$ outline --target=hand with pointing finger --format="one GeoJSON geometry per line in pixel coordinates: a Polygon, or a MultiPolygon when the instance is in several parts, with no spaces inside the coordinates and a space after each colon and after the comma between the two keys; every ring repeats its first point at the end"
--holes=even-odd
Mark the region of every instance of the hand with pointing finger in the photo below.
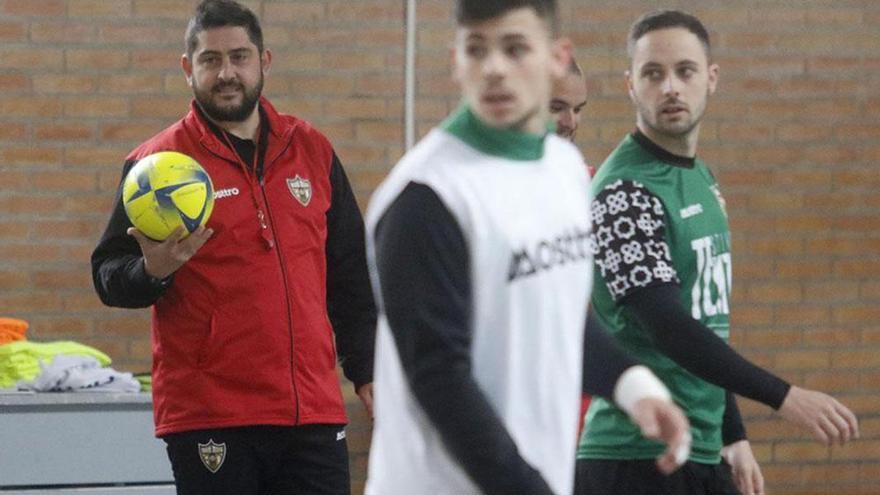
{"type": "Polygon", "coordinates": [[[135,238],[139,245],[143,254],[145,270],[148,275],[160,279],[164,279],[173,273],[191,258],[205,243],[214,234],[212,229],[201,226],[185,238],[183,227],[179,227],[164,241],[155,241],[148,238],[134,227],[128,228],[127,233],[135,238]]]}

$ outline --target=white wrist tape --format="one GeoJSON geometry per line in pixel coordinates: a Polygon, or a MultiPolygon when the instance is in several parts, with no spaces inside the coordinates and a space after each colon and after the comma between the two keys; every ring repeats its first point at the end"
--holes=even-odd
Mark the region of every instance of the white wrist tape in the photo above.
{"type": "Polygon", "coordinates": [[[642,365],[637,365],[629,368],[621,375],[615,385],[613,395],[614,401],[623,411],[632,417],[635,404],[640,400],[646,398],[656,398],[662,400],[671,400],[670,393],[663,383],[646,367],[642,365]]]}

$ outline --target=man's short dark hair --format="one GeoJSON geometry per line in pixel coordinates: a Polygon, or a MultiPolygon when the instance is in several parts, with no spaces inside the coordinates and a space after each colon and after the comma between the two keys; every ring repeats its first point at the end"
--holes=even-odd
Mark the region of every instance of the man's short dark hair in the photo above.
{"type": "Polygon", "coordinates": [[[243,27],[247,32],[249,38],[257,47],[261,55],[263,51],[263,36],[261,27],[257,18],[251,10],[233,0],[203,0],[197,7],[195,13],[188,23],[185,36],[186,50],[187,56],[191,58],[198,44],[197,37],[199,33],[208,29],[223,27],[243,27]]]}
{"type": "Polygon", "coordinates": [[[464,26],[497,18],[512,10],[523,8],[532,8],[540,18],[544,20],[554,35],[558,32],[558,22],[557,5],[555,0],[458,0],[455,13],[457,25],[464,26]]]}
{"type": "Polygon", "coordinates": [[[703,45],[708,59],[711,59],[711,48],[708,31],[699,19],[692,15],[678,10],[660,10],[643,15],[632,24],[628,38],[627,49],[630,59],[633,55],[634,46],[642,37],[652,31],[671,28],[682,28],[694,34],[703,45]]]}

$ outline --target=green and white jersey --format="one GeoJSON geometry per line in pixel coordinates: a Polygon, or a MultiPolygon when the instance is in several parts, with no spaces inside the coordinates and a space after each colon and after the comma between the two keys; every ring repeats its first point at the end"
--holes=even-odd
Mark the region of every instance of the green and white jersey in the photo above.
{"type": "MultiPolygon", "coordinates": [[[[716,180],[702,161],[683,159],[662,150],[641,134],[627,136],[601,167],[592,184],[595,271],[592,307],[600,319],[634,357],[649,367],[669,388],[675,401],[686,411],[692,427],[693,445],[690,460],[705,463],[718,463],[720,459],[722,418],[725,407],[725,390],[701,379],[683,369],[656,347],[650,330],[644,328],[622,302],[629,294],[646,287],[673,283],[679,287],[682,305],[699,321],[726,341],[729,335],[731,264],[729,229],[724,204],[716,180]]],[[[591,403],[578,451],[579,459],[648,459],[660,455],[665,448],[662,444],[646,439],[624,413],[608,401],[598,398],[591,403]]]]}

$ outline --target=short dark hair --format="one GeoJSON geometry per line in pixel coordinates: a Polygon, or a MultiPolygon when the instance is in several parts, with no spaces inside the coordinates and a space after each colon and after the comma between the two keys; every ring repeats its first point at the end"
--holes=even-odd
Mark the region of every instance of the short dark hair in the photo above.
{"type": "Polygon", "coordinates": [[[708,59],[711,59],[711,48],[708,31],[699,19],[692,15],[678,10],[661,10],[645,14],[635,21],[630,28],[627,46],[627,52],[632,58],[635,44],[645,35],[652,31],[671,28],[683,28],[695,35],[703,45],[708,59]]]}
{"type": "Polygon", "coordinates": [[[185,35],[186,53],[188,57],[192,56],[198,44],[197,37],[199,33],[208,29],[231,26],[236,27],[243,27],[247,31],[249,39],[257,46],[259,53],[263,53],[263,36],[261,27],[255,14],[249,9],[234,0],[203,0],[196,8],[195,13],[189,21],[185,35]]]}
{"type": "Polygon", "coordinates": [[[465,26],[499,17],[511,10],[522,8],[532,8],[540,18],[546,21],[553,35],[558,32],[558,22],[557,5],[555,0],[458,0],[455,13],[457,23],[461,26],[465,26]]]}

